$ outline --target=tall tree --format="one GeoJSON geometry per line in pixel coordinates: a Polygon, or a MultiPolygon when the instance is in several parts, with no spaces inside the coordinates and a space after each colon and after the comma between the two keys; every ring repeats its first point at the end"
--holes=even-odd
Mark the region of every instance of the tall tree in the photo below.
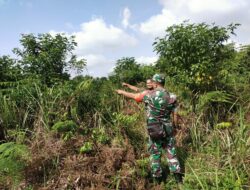
{"type": "Polygon", "coordinates": [[[173,82],[184,84],[193,94],[197,94],[217,89],[224,88],[221,84],[223,78],[227,76],[228,70],[230,70],[229,60],[235,55],[235,51],[233,45],[227,43],[228,40],[238,25],[239,24],[232,24],[226,27],[222,27],[214,25],[209,25],[204,23],[196,24],[190,24],[187,22],[167,28],[165,37],[161,38],[157,38],[153,45],[154,45],[154,49],[160,56],[157,66],[169,76],[174,78],[173,82]]]}
{"type": "Polygon", "coordinates": [[[17,80],[18,82],[21,78],[22,80],[22,72],[20,67],[16,64],[16,60],[11,58],[8,56],[3,56],[1,57],[0,58],[0,93],[7,94],[9,93],[9,91],[18,85],[17,80]]]}
{"type": "Polygon", "coordinates": [[[41,79],[47,86],[51,86],[57,81],[68,80],[70,75],[66,72],[71,68],[75,68],[81,71],[85,65],[85,59],[77,60],[77,56],[73,54],[73,51],[77,45],[75,41],[73,36],[67,37],[62,34],[58,34],[54,36],[47,34],[39,34],[36,36],[32,34],[23,34],[20,41],[23,48],[16,48],[13,50],[15,54],[21,57],[20,63],[25,73],[26,74],[33,77],[35,76],[41,79]]]}
{"type": "Polygon", "coordinates": [[[117,59],[116,66],[113,73],[110,77],[110,79],[116,82],[125,82],[125,81],[131,84],[135,84],[138,82],[144,81],[143,80],[143,76],[140,69],[140,65],[136,63],[135,58],[133,57],[125,57],[118,60],[117,59]]]}
{"type": "Polygon", "coordinates": [[[19,68],[16,64],[16,61],[8,56],[4,56],[0,57],[0,82],[4,82],[15,81],[20,77],[21,73],[20,66],[19,68]]]}

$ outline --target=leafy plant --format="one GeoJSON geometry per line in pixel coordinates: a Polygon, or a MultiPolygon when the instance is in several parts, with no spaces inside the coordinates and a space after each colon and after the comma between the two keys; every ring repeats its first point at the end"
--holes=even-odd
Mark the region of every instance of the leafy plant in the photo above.
{"type": "Polygon", "coordinates": [[[138,166],[139,170],[138,171],[138,175],[144,177],[148,176],[149,172],[148,168],[149,164],[149,158],[141,158],[143,159],[136,160],[136,162],[138,166]]]}
{"type": "Polygon", "coordinates": [[[70,120],[65,120],[67,121],[62,121],[58,122],[52,126],[52,130],[56,131],[60,133],[71,132],[75,132],[78,127],[76,123],[74,121],[70,120]]]}
{"type": "Polygon", "coordinates": [[[27,146],[21,144],[17,144],[13,142],[7,142],[9,143],[4,143],[0,145],[0,183],[5,181],[7,179],[6,178],[10,177],[14,183],[13,185],[14,185],[20,181],[24,176],[23,177],[21,172],[22,172],[26,164],[26,163],[30,158],[29,152],[27,146]]]}
{"type": "Polygon", "coordinates": [[[65,72],[70,68],[78,68],[80,71],[84,68],[86,60],[82,59],[77,61],[76,56],[72,53],[75,48],[76,44],[73,36],[67,37],[62,34],[57,34],[53,36],[47,33],[45,34],[39,34],[36,36],[33,34],[23,34],[20,41],[23,48],[24,49],[18,48],[13,49],[14,53],[22,58],[19,62],[22,66],[23,70],[27,76],[38,77],[42,80],[42,82],[48,86],[52,86],[57,83],[61,81],[69,79],[69,74],[65,72]]]}
{"type": "Polygon", "coordinates": [[[100,128],[94,128],[92,132],[92,138],[96,141],[102,144],[106,144],[110,142],[110,138],[106,132],[105,131],[104,127],[100,128]]]}
{"type": "Polygon", "coordinates": [[[93,149],[93,143],[91,142],[85,142],[84,144],[80,149],[80,153],[90,153],[93,149]]]}
{"type": "Polygon", "coordinates": [[[154,45],[154,49],[160,56],[156,66],[168,76],[172,78],[175,84],[181,84],[187,87],[193,93],[193,108],[195,111],[197,96],[201,93],[225,88],[226,84],[223,83],[223,79],[228,76],[232,68],[227,62],[235,56],[234,48],[232,44],[226,44],[226,43],[230,36],[230,34],[234,34],[234,30],[237,28],[238,24],[232,24],[226,27],[215,26],[215,24],[209,25],[205,23],[191,24],[187,22],[184,22],[179,25],[174,25],[167,28],[165,37],[161,38],[157,38],[153,45],[154,45]]]}

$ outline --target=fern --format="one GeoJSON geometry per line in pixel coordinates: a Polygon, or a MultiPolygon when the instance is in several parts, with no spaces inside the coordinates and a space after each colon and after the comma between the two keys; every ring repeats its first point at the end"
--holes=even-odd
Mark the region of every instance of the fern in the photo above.
{"type": "Polygon", "coordinates": [[[202,119],[204,123],[208,122],[209,126],[209,127],[213,128],[216,123],[224,121],[227,121],[229,114],[230,110],[235,106],[235,104],[233,100],[233,96],[223,91],[211,91],[200,96],[199,99],[198,105],[197,107],[200,113],[202,113],[202,119]]]}
{"type": "Polygon", "coordinates": [[[229,104],[233,103],[232,100],[232,95],[229,94],[225,92],[221,91],[213,91],[206,93],[200,96],[199,99],[198,107],[201,111],[203,109],[211,103],[213,102],[222,103],[231,103],[229,104]]]}
{"type": "Polygon", "coordinates": [[[29,159],[30,157],[28,149],[25,145],[17,144],[13,142],[9,142],[0,145],[0,183],[5,181],[7,178],[11,178],[13,181],[18,182],[22,177],[22,172],[24,168],[26,163],[29,159]]]}

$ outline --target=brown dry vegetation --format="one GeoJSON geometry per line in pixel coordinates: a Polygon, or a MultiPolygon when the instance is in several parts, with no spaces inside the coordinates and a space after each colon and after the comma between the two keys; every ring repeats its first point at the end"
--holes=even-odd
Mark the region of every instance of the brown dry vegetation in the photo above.
{"type": "MultiPolygon", "coordinates": [[[[63,141],[58,134],[52,133],[43,128],[38,121],[36,126],[34,138],[30,142],[31,159],[26,168],[24,174],[24,179],[19,185],[18,189],[24,189],[30,186],[34,189],[46,190],[55,189],[59,190],[68,189],[90,189],[94,190],[109,189],[117,189],[115,188],[131,190],[136,189],[140,190],[147,189],[158,189],[162,186],[149,183],[148,179],[139,175],[137,171],[138,167],[135,160],[140,158],[140,155],[135,151],[128,138],[124,139],[123,144],[112,143],[109,145],[105,145],[97,143],[94,144],[94,150],[89,153],[81,154],[79,150],[83,143],[89,141],[91,137],[79,135],[77,135],[67,141],[63,141]]],[[[182,140],[187,138],[187,127],[183,124],[183,130],[178,131],[176,135],[178,144],[180,147],[182,144],[182,140]]]]}
{"type": "Polygon", "coordinates": [[[38,134],[36,141],[31,145],[32,159],[26,168],[25,173],[25,179],[21,184],[20,188],[29,187],[27,186],[32,185],[34,189],[44,189],[42,190],[56,189],[115,189],[118,184],[119,189],[147,189],[145,179],[141,178],[142,179],[135,178],[135,152],[127,140],[122,147],[97,144],[94,147],[94,151],[89,154],[79,154],[78,152],[83,142],[87,140],[84,136],[76,136],[67,142],[63,142],[58,137],[47,135],[44,131],[42,134],[38,134]],[[57,160],[57,166],[53,165],[53,161],[57,160]],[[46,180],[46,184],[44,184],[44,180],[46,180]]]}

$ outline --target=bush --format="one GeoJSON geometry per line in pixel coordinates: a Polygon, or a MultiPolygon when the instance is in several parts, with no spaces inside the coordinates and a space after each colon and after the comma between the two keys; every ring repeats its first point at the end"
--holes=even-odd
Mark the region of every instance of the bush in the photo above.
{"type": "Polygon", "coordinates": [[[0,145],[0,184],[2,183],[6,183],[6,179],[11,178],[11,182],[18,183],[22,178],[22,172],[26,164],[30,157],[29,158],[29,153],[28,149],[25,145],[19,144],[17,144],[13,142],[9,142],[0,145]]]}
{"type": "Polygon", "coordinates": [[[84,144],[80,149],[80,153],[90,153],[93,149],[93,143],[91,142],[88,142],[84,143],[84,144]]]}
{"type": "Polygon", "coordinates": [[[70,120],[65,120],[67,121],[62,121],[58,122],[52,126],[52,130],[56,131],[60,133],[69,132],[75,132],[78,127],[76,123],[74,121],[70,120]]]}

